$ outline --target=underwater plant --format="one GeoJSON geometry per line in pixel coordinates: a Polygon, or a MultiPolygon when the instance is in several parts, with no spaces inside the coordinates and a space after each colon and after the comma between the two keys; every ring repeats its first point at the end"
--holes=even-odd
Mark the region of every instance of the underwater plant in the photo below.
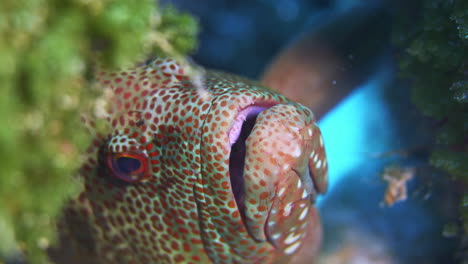
{"type": "Polygon", "coordinates": [[[77,180],[72,177],[82,162],[80,154],[88,144],[90,139],[80,122],[80,108],[95,97],[93,86],[93,73],[97,66],[107,68],[133,64],[146,58],[149,53],[168,54],[175,57],[182,56],[193,50],[196,45],[197,22],[190,16],[179,12],[172,8],[160,6],[156,1],[146,0],[137,2],[122,0],[71,1],[51,0],[5,0],[0,3],[0,134],[0,160],[2,171],[0,182],[0,262],[26,260],[30,263],[47,263],[44,251],[55,239],[55,220],[66,200],[77,191],[77,180]]]}
{"type": "MultiPolygon", "coordinates": [[[[410,82],[412,93],[412,100],[422,112],[433,120],[435,133],[435,137],[430,158],[431,165],[445,172],[449,176],[457,180],[467,188],[468,184],[468,66],[468,2],[463,0],[453,0],[449,1],[437,0],[414,1],[412,8],[400,8],[397,17],[393,40],[402,50],[398,58],[401,76],[410,82]],[[416,13],[417,19],[413,19],[416,13]]],[[[461,231],[464,243],[468,240],[468,194],[465,190],[460,207],[462,218],[461,231]]],[[[466,252],[463,258],[468,258],[466,252]]],[[[463,247],[467,247],[466,243],[463,247]]]]}

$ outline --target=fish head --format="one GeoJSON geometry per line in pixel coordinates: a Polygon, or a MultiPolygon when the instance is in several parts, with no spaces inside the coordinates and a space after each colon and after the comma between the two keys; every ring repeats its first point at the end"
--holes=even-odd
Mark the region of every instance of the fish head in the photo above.
{"type": "Polygon", "coordinates": [[[90,227],[89,235],[80,228],[74,228],[76,236],[86,237],[88,246],[100,263],[282,263],[289,260],[302,248],[315,247],[307,244],[320,227],[319,220],[313,204],[317,194],[325,192],[327,187],[327,164],[322,137],[311,110],[255,82],[221,72],[207,71],[203,74],[202,88],[195,84],[187,69],[171,59],[158,59],[134,68],[117,72],[102,73],[99,77],[100,85],[109,91],[100,120],[108,125],[109,131],[97,137],[89,151],[89,158],[81,170],[85,189],[75,204],[75,215],[90,227]]]}

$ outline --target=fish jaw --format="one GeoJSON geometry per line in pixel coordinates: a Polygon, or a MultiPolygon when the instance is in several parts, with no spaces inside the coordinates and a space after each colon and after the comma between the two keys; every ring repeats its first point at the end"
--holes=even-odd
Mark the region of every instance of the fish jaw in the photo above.
{"type": "MultiPolygon", "coordinates": [[[[325,154],[320,132],[310,110],[268,89],[249,82],[238,81],[235,86],[216,97],[204,124],[201,145],[201,154],[202,172],[196,188],[196,197],[201,213],[202,238],[206,248],[222,248],[222,252],[231,252],[230,256],[216,251],[207,252],[215,263],[226,261],[226,263],[272,263],[279,259],[287,261],[297,252],[308,238],[307,234],[320,232],[320,223],[313,205],[316,194],[326,192],[327,167],[324,161],[325,154]],[[319,159],[323,166],[319,172],[315,167],[319,159]],[[312,153],[317,155],[315,159],[310,158],[312,153]],[[211,236],[216,239],[203,239],[211,236]],[[224,241],[219,245],[216,241],[224,241]]],[[[314,238],[315,243],[319,244],[320,238],[314,238]]]]}
{"type": "Polygon", "coordinates": [[[290,103],[277,105],[259,114],[256,124],[246,142],[247,153],[244,173],[245,183],[245,208],[247,225],[256,238],[269,241],[276,249],[277,257],[283,261],[288,261],[303,247],[313,248],[319,245],[320,237],[309,238],[310,234],[319,232],[320,224],[316,210],[313,205],[316,195],[325,190],[319,190],[315,184],[322,178],[326,178],[326,165],[321,172],[309,168],[315,168],[316,164],[310,158],[312,153],[321,159],[325,157],[320,131],[314,122],[313,117],[309,110],[297,104],[290,103]],[[315,244],[306,244],[309,239],[314,239],[315,244]]]}
{"type": "Polygon", "coordinates": [[[195,188],[195,198],[198,204],[201,230],[204,247],[213,263],[269,263],[274,249],[273,245],[267,241],[259,241],[253,238],[245,224],[242,214],[242,210],[239,206],[236,193],[244,191],[241,172],[243,159],[232,155],[232,149],[236,147],[236,139],[242,136],[242,124],[248,119],[250,115],[254,115],[276,104],[286,102],[286,98],[262,86],[258,86],[253,82],[235,76],[217,72],[207,72],[207,83],[214,83],[209,80],[216,80],[216,84],[212,86],[207,86],[207,90],[213,95],[213,102],[202,128],[202,136],[200,149],[201,159],[201,173],[195,188]],[[238,177],[230,178],[232,171],[237,171],[238,177]]]}

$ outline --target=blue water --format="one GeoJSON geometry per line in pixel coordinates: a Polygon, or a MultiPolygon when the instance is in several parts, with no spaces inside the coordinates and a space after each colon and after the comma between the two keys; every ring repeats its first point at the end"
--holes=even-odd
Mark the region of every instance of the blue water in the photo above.
{"type": "MultiPolygon", "coordinates": [[[[329,191],[324,197],[318,200],[318,204],[324,229],[323,252],[337,252],[348,243],[359,245],[366,239],[375,239],[370,243],[379,245],[385,253],[378,254],[392,256],[394,263],[453,263],[452,252],[456,245],[456,240],[442,236],[443,225],[450,221],[450,217],[441,214],[446,206],[443,201],[454,198],[447,195],[448,187],[442,182],[430,187],[431,196],[425,196],[420,193],[416,195],[416,190],[425,188],[427,180],[415,179],[407,183],[408,199],[389,208],[382,205],[386,184],[381,178],[382,172],[386,166],[395,164],[414,167],[423,166],[424,160],[417,156],[384,155],[402,149],[409,149],[416,144],[423,144],[426,139],[423,134],[427,132],[410,120],[405,120],[386,99],[385,93],[389,86],[395,85],[391,61],[383,63],[369,81],[357,89],[326,116],[319,123],[324,138],[329,165],[329,191]],[[357,234],[351,242],[347,241],[350,233],[357,234]]],[[[402,101],[402,107],[406,104],[402,101]]]]}
{"type": "MultiPolygon", "coordinates": [[[[393,130],[393,121],[391,115],[387,106],[382,99],[383,86],[388,85],[392,77],[392,73],[388,68],[382,67],[369,81],[357,89],[323,118],[319,123],[324,139],[329,166],[329,193],[332,193],[336,187],[347,173],[364,163],[368,162],[378,153],[393,150],[398,140],[393,130]]],[[[321,199],[318,201],[321,206],[325,200],[321,199]]]]}

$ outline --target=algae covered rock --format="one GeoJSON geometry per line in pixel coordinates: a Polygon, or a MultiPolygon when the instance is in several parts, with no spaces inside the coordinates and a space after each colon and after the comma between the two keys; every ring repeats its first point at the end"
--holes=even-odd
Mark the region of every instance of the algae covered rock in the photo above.
{"type": "Polygon", "coordinates": [[[0,182],[0,263],[25,259],[30,263],[46,263],[44,251],[54,240],[55,220],[67,198],[78,191],[77,179],[73,177],[81,162],[80,154],[89,143],[90,137],[82,127],[80,120],[80,109],[96,97],[93,88],[93,74],[97,67],[118,67],[139,62],[155,53],[181,57],[195,48],[196,20],[169,7],[161,7],[156,1],[97,0],[93,1],[79,0],[5,0],[0,2],[0,123],[0,162],[2,170],[0,182]]]}

